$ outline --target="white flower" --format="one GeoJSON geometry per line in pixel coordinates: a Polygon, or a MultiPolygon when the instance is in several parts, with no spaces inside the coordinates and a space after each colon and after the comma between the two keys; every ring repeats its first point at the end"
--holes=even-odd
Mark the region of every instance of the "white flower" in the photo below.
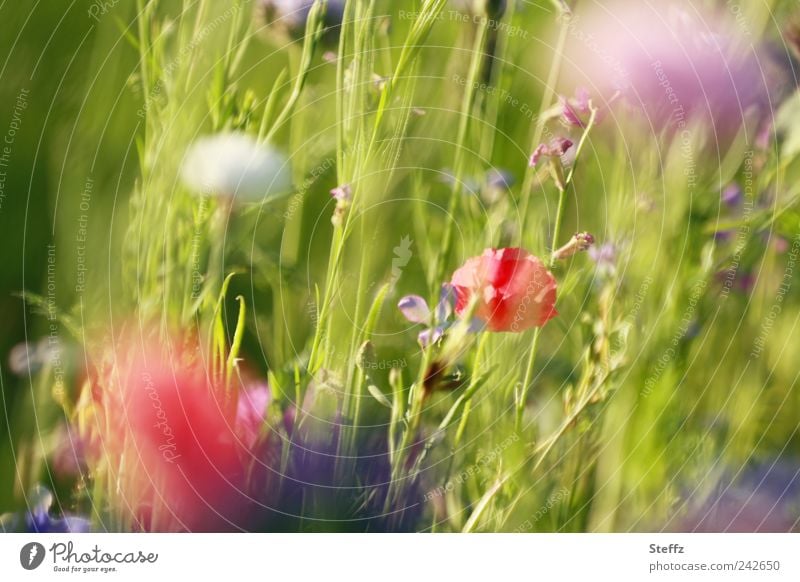
{"type": "Polygon", "coordinates": [[[246,201],[256,201],[288,192],[291,186],[291,175],[288,162],[284,155],[271,147],[260,144],[250,136],[239,132],[232,132],[201,138],[192,145],[186,155],[181,172],[183,180],[188,187],[199,194],[230,197],[246,201]]]}

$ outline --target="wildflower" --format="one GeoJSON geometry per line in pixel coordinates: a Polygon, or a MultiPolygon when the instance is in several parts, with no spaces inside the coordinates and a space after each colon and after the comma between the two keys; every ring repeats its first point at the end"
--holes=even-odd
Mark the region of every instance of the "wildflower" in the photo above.
{"type": "Polygon", "coordinates": [[[711,495],[695,492],[682,502],[688,511],[681,521],[676,524],[676,531],[709,532],[740,532],[744,533],[763,532],[796,532],[797,520],[797,500],[800,495],[800,479],[795,462],[779,457],[751,462],[746,467],[732,466],[723,470],[718,482],[710,489],[711,495]]]}
{"type": "Polygon", "coordinates": [[[731,183],[721,191],[721,199],[727,206],[732,207],[737,206],[741,203],[743,194],[740,186],[735,183],[731,183]]]}
{"type": "Polygon", "coordinates": [[[44,533],[84,533],[90,531],[90,523],[88,519],[81,517],[66,514],[59,518],[54,518],[49,514],[53,503],[53,495],[47,488],[37,485],[30,494],[28,499],[29,509],[24,515],[14,514],[5,514],[0,517],[0,531],[9,532],[44,533]]]}
{"type": "MultiPolygon", "coordinates": [[[[301,38],[305,31],[307,22],[314,0],[258,0],[255,4],[256,17],[262,27],[273,28],[282,34],[295,38],[301,38]]],[[[338,36],[338,30],[343,20],[345,0],[328,0],[324,20],[326,31],[322,39],[329,43],[334,41],[338,36]]]]}
{"type": "MultiPolygon", "coordinates": [[[[462,191],[468,194],[477,194],[481,188],[480,182],[472,177],[462,177],[460,184],[462,191]]],[[[454,171],[449,168],[443,168],[439,177],[439,181],[452,187],[456,187],[456,177],[454,171]]]]}
{"type": "Polygon", "coordinates": [[[483,200],[488,204],[492,204],[500,200],[502,196],[508,192],[515,183],[514,175],[508,170],[491,168],[486,174],[484,178],[484,185],[481,191],[483,200]]]}
{"type": "Polygon", "coordinates": [[[782,236],[776,235],[774,239],[773,246],[774,250],[779,254],[785,253],[789,250],[790,246],[788,240],[782,236]]]}
{"type": "Polygon", "coordinates": [[[532,167],[536,166],[542,157],[555,158],[560,158],[573,146],[573,142],[566,138],[558,137],[553,139],[547,144],[543,143],[538,145],[531,156],[529,164],[532,167]]]}
{"type": "Polygon", "coordinates": [[[473,299],[477,300],[476,317],[484,322],[490,331],[507,331],[518,332],[534,327],[540,327],[558,314],[555,308],[557,283],[540,259],[520,248],[503,248],[499,249],[486,249],[482,255],[468,259],[453,275],[451,283],[456,295],[456,313],[462,315],[473,299]]]}
{"type": "Polygon", "coordinates": [[[431,313],[429,308],[425,299],[418,295],[409,295],[402,298],[398,303],[398,307],[407,320],[414,323],[425,323],[430,319],[431,313]]]}
{"type": "Polygon", "coordinates": [[[350,202],[352,199],[352,190],[350,184],[345,184],[341,186],[338,186],[330,191],[330,193],[334,199],[335,199],[339,202],[350,202]]]}
{"type": "Polygon", "coordinates": [[[270,401],[270,395],[269,388],[266,383],[260,383],[241,391],[237,403],[235,426],[237,436],[248,449],[252,449],[257,443],[265,421],[267,407],[270,401]]]}
{"type": "Polygon", "coordinates": [[[512,173],[508,170],[492,168],[486,173],[485,180],[485,186],[488,188],[493,188],[507,190],[511,188],[515,183],[515,179],[512,173]]]}
{"type": "MultiPolygon", "coordinates": [[[[590,10],[584,13],[581,23],[581,33],[593,42],[573,43],[568,49],[570,57],[587,76],[586,83],[600,95],[611,95],[622,88],[630,104],[642,111],[655,130],[681,131],[690,120],[700,120],[713,129],[715,142],[723,144],[735,135],[744,120],[756,110],[762,120],[770,116],[786,87],[786,74],[769,65],[770,58],[763,46],[755,46],[752,51],[742,51],[741,46],[750,46],[751,41],[740,27],[725,19],[716,18],[699,8],[689,12],[670,3],[625,3],[625,9],[590,10]],[[592,49],[603,46],[602,53],[592,49]]],[[[581,120],[582,95],[578,95],[565,115],[574,122],[581,120]]]]}
{"type": "Polygon", "coordinates": [[[535,167],[543,156],[548,158],[547,170],[560,190],[565,189],[564,167],[574,161],[574,157],[570,160],[565,154],[573,147],[573,142],[567,138],[557,137],[546,143],[539,144],[531,155],[529,162],[529,167],[535,167]]]}
{"type": "Polygon", "coordinates": [[[352,190],[350,184],[344,184],[331,190],[330,193],[336,201],[336,206],[331,221],[336,226],[343,224],[345,214],[352,200],[352,190]]]}
{"type": "Polygon", "coordinates": [[[569,126],[574,126],[584,128],[587,126],[591,114],[592,106],[589,92],[584,87],[579,87],[576,91],[575,98],[567,98],[563,96],[559,96],[559,100],[560,116],[563,123],[569,126]]]}
{"type": "MultiPolygon", "coordinates": [[[[418,295],[409,295],[402,298],[398,304],[398,308],[407,320],[413,323],[423,324],[432,323],[432,327],[425,329],[418,334],[418,341],[423,348],[437,342],[453,324],[450,320],[453,312],[453,290],[449,284],[444,284],[441,289],[439,301],[436,306],[435,310],[431,311],[425,299],[418,295]]],[[[480,327],[480,322],[475,321],[471,327],[471,331],[477,331],[480,327]]]]}
{"type": "Polygon", "coordinates": [[[186,185],[200,195],[211,195],[233,199],[242,199],[246,201],[256,201],[288,192],[291,187],[291,178],[288,161],[284,155],[270,147],[259,143],[249,135],[238,132],[230,132],[202,138],[192,145],[187,154],[182,167],[182,178],[186,185]]]}
{"type": "Polygon", "coordinates": [[[616,274],[616,268],[617,250],[614,243],[606,242],[598,246],[592,246],[588,249],[588,253],[591,260],[595,262],[598,277],[603,278],[607,278],[616,274]]]}
{"type": "Polygon", "coordinates": [[[558,260],[565,259],[579,252],[585,251],[593,245],[594,241],[594,237],[589,232],[582,232],[574,234],[570,241],[553,253],[554,258],[558,260]]]}
{"type": "Polygon", "coordinates": [[[142,529],[153,531],[219,531],[241,528],[252,512],[252,503],[246,492],[246,460],[250,453],[248,447],[258,435],[253,418],[257,417],[257,400],[264,399],[245,392],[247,401],[236,403],[234,388],[210,376],[196,356],[196,351],[169,344],[160,350],[131,343],[120,347],[114,355],[118,366],[115,373],[98,379],[98,398],[106,419],[101,425],[115,427],[114,432],[101,434],[104,449],[114,467],[124,459],[116,485],[120,507],[129,508],[142,529]]]}
{"type": "Polygon", "coordinates": [[[715,241],[722,243],[729,242],[733,238],[734,232],[730,230],[725,229],[723,230],[719,230],[714,232],[713,236],[715,241]]]}

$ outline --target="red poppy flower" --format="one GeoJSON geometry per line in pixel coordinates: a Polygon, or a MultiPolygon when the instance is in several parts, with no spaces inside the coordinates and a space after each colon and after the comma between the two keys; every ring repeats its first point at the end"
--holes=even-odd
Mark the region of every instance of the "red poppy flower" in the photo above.
{"type": "Polygon", "coordinates": [[[540,327],[558,314],[555,307],[557,285],[555,279],[540,259],[519,248],[497,249],[488,249],[480,256],[471,258],[453,274],[452,282],[456,295],[456,312],[460,315],[466,310],[473,296],[477,296],[477,307],[474,315],[485,322],[490,331],[503,331],[520,332],[533,327],[540,327]]]}

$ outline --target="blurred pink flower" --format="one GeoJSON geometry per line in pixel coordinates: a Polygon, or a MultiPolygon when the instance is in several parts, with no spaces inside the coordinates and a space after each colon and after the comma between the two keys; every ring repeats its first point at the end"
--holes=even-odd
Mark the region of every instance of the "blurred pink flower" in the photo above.
{"type": "Polygon", "coordinates": [[[226,531],[244,528],[253,517],[255,507],[247,489],[247,466],[252,456],[249,447],[259,435],[258,413],[266,398],[258,389],[241,393],[243,400],[235,401],[236,390],[211,377],[198,357],[196,345],[173,342],[158,348],[135,341],[121,340],[114,350],[115,372],[97,376],[95,390],[105,418],[99,425],[98,436],[103,454],[110,464],[121,508],[130,510],[140,529],[147,531],[226,531]]]}
{"type": "MultiPolygon", "coordinates": [[[[762,60],[764,56],[755,50],[745,31],[730,18],[721,17],[693,5],[690,11],[667,1],[662,4],[615,2],[599,8],[590,8],[569,20],[567,25],[570,35],[569,58],[574,67],[567,78],[576,85],[586,84],[606,98],[621,90],[629,103],[641,108],[656,132],[666,129],[679,130],[693,118],[710,123],[717,138],[739,128],[749,110],[768,108],[770,83],[763,72],[762,60]]],[[[574,100],[562,100],[566,120],[575,125],[582,123],[587,94],[581,91],[574,100]]]]}
{"type": "Polygon", "coordinates": [[[239,396],[235,423],[237,435],[248,449],[252,449],[256,444],[262,431],[266,415],[266,410],[270,400],[269,386],[265,383],[261,383],[242,390],[239,396]]]}

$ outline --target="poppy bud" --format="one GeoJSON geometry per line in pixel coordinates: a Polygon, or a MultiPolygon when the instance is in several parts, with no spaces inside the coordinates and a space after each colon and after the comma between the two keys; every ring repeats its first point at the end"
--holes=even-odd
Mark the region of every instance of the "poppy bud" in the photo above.
{"type": "Polygon", "coordinates": [[[570,241],[553,253],[554,258],[558,260],[565,259],[575,254],[575,253],[587,250],[594,242],[594,238],[589,232],[582,232],[574,234],[570,241]]]}

